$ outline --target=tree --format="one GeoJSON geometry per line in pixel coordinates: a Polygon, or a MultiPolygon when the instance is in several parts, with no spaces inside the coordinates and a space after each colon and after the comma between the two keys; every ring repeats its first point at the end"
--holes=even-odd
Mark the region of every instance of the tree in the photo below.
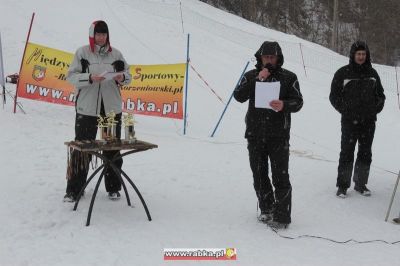
{"type": "MultiPolygon", "coordinates": [[[[232,0],[201,0],[210,4],[238,15],[244,18],[270,28],[291,34],[294,34],[300,37],[325,46],[330,46],[332,35],[333,26],[334,0],[250,0],[246,1],[232,0]]],[[[383,1],[369,0],[340,0],[338,10],[338,21],[337,52],[348,55],[351,44],[358,39],[367,40],[375,63],[395,64],[398,60],[398,44],[400,41],[400,34],[397,32],[400,27],[400,0],[387,0],[383,1]]]]}

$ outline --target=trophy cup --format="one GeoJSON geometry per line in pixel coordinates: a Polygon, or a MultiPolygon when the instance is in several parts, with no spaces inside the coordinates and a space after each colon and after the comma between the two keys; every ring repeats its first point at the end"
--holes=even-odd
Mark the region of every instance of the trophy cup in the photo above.
{"type": "Polygon", "coordinates": [[[134,123],[135,123],[134,119],[133,114],[128,114],[123,116],[123,119],[125,131],[125,137],[124,142],[127,143],[132,143],[136,142],[134,127],[134,123]]]}
{"type": "Polygon", "coordinates": [[[98,121],[97,119],[98,124],[99,134],[100,140],[98,140],[102,143],[106,143],[107,141],[107,125],[104,118],[102,116],[98,115],[98,121]]]}
{"type": "Polygon", "coordinates": [[[116,130],[117,124],[118,123],[115,119],[116,114],[114,113],[116,112],[112,111],[106,116],[107,122],[107,140],[110,141],[115,141],[117,138],[116,130]]]}

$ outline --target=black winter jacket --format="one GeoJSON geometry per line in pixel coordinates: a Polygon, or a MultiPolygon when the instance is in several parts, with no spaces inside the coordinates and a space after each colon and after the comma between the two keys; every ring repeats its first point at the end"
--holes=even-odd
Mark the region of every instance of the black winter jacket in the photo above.
{"type": "Polygon", "coordinates": [[[289,138],[291,119],[290,113],[299,111],[303,105],[303,98],[300,91],[299,83],[295,74],[281,67],[264,82],[280,81],[281,87],[279,99],[283,101],[283,110],[279,112],[269,109],[257,108],[254,106],[255,102],[255,92],[256,82],[260,82],[257,78],[259,71],[255,69],[250,71],[245,74],[240,84],[234,92],[234,96],[237,101],[242,103],[249,100],[249,104],[246,116],[246,131],[245,136],[247,139],[252,138],[263,138],[280,137],[289,138]]]}
{"type": "Polygon", "coordinates": [[[382,111],[385,101],[384,89],[383,88],[378,74],[371,64],[368,46],[364,44],[367,55],[367,59],[365,63],[361,65],[356,64],[354,61],[354,56],[356,49],[360,44],[357,42],[353,44],[350,55],[350,63],[347,65],[339,69],[335,74],[331,85],[330,102],[339,113],[341,113],[343,118],[360,121],[371,120],[376,120],[377,114],[382,111]]]}
{"type": "Polygon", "coordinates": [[[302,107],[303,103],[303,99],[300,90],[299,83],[295,74],[281,67],[283,63],[283,57],[281,49],[277,43],[265,42],[255,55],[257,59],[256,69],[246,72],[239,85],[234,92],[234,97],[237,101],[242,103],[249,100],[248,109],[246,116],[246,128],[245,137],[248,139],[255,138],[259,139],[266,138],[283,137],[289,139],[291,123],[291,117],[290,113],[299,111],[302,107]],[[284,102],[283,110],[279,112],[269,109],[255,108],[255,88],[256,82],[260,82],[257,78],[259,73],[262,69],[261,58],[262,50],[268,50],[271,46],[276,49],[276,52],[279,58],[277,67],[273,70],[271,74],[265,82],[269,82],[280,81],[281,85],[279,99],[284,102]]]}

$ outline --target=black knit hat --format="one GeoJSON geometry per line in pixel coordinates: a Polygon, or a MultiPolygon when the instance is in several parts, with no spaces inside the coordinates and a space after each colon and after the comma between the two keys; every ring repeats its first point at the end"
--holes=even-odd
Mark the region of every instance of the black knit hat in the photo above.
{"type": "Polygon", "coordinates": [[[95,50],[95,38],[94,38],[96,33],[107,33],[107,44],[109,47],[108,52],[112,51],[112,49],[110,43],[110,36],[106,22],[99,20],[100,21],[95,21],[90,25],[89,32],[89,42],[91,51],[94,52],[95,50]]]}
{"type": "Polygon", "coordinates": [[[98,21],[95,26],[94,29],[94,33],[107,33],[107,34],[109,33],[107,24],[105,23],[107,22],[102,21],[98,21]]]}

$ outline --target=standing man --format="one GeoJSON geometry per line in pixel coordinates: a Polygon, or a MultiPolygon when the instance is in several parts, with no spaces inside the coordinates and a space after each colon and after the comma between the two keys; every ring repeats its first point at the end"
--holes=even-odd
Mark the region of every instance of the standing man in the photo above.
{"type": "Polygon", "coordinates": [[[350,186],[353,169],[354,155],[355,146],[358,141],[358,151],[354,169],[353,180],[355,183],[354,189],[362,195],[366,196],[370,196],[371,192],[366,186],[368,180],[372,156],[371,148],[374,136],[377,114],[383,110],[385,99],[384,91],[378,73],[372,67],[370,57],[370,51],[365,41],[357,41],[351,47],[349,64],[341,68],[336,72],[332,81],[330,97],[330,101],[333,106],[341,115],[341,148],[336,186],[338,187],[336,195],[342,198],[346,197],[347,190],[350,186]]]}
{"type": "Polygon", "coordinates": [[[289,179],[288,167],[289,157],[289,144],[291,121],[291,113],[299,111],[303,105],[303,100],[296,74],[282,68],[284,60],[281,48],[277,42],[271,42],[265,41],[255,55],[257,60],[256,69],[247,72],[234,92],[234,96],[237,101],[242,103],[249,100],[248,109],[246,117],[246,128],[245,137],[248,141],[249,158],[254,180],[254,185],[260,210],[259,220],[266,223],[275,228],[286,228],[291,222],[291,196],[292,188],[289,179]],[[280,92],[279,99],[270,102],[271,109],[255,108],[255,88],[257,82],[280,82],[280,92]],[[268,174],[268,158],[270,163],[272,175],[272,186],[268,174]]]}
{"type": "MultiPolygon", "coordinates": [[[[117,127],[117,137],[120,138],[121,134],[121,124],[122,102],[120,88],[121,85],[129,84],[131,80],[131,76],[129,72],[129,67],[120,51],[111,46],[109,32],[107,24],[103,21],[96,21],[90,26],[89,33],[89,44],[78,49],[75,54],[67,75],[67,81],[75,86],[76,104],[75,140],[95,140],[97,131],[97,123],[98,115],[104,116],[112,111],[116,113],[117,127]],[[111,80],[106,80],[101,74],[106,71],[111,72],[120,72],[111,80]]],[[[81,152],[74,150],[71,155],[70,164],[67,171],[67,177],[68,181],[64,201],[73,202],[82,188],[86,180],[88,172],[90,157],[84,156],[81,152]]],[[[121,187],[120,177],[110,169],[106,169],[105,176],[105,186],[110,199],[119,199],[121,187]]],[[[107,158],[112,159],[115,155],[119,156],[119,151],[104,151],[103,153],[107,158]]],[[[122,165],[122,159],[115,161],[115,163],[120,169],[122,165]]]]}

